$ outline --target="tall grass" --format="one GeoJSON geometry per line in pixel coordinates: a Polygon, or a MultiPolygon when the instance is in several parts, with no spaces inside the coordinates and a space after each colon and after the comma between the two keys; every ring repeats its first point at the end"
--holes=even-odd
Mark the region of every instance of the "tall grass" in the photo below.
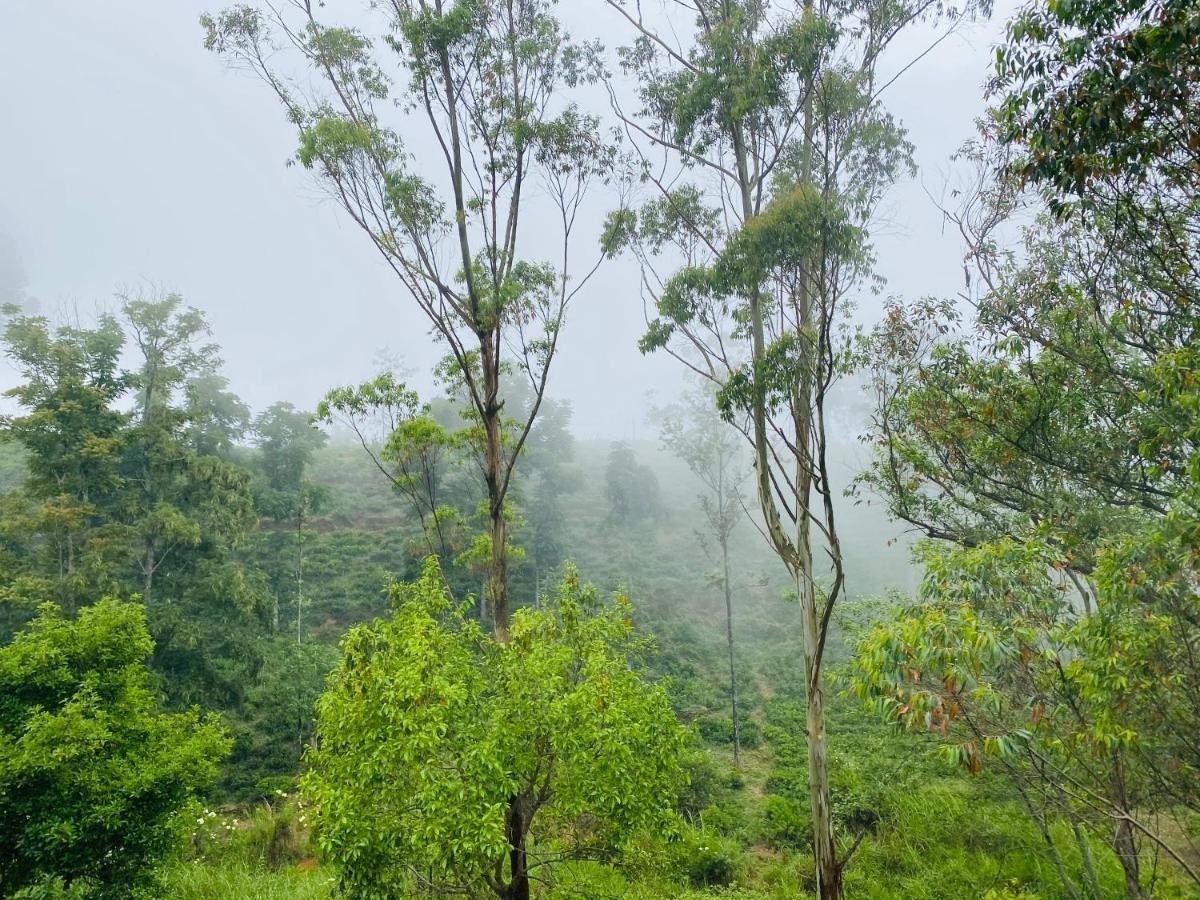
{"type": "Polygon", "coordinates": [[[332,875],[321,871],[303,872],[296,869],[267,870],[242,862],[229,861],[214,865],[191,860],[174,864],[163,873],[164,898],[171,900],[325,900],[332,897],[334,882],[332,875]]]}

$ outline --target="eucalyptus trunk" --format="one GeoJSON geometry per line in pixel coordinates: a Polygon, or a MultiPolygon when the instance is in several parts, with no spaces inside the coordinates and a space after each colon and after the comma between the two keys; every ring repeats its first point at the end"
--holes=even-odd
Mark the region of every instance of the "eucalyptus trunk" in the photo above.
{"type": "Polygon", "coordinates": [[[802,569],[798,579],[798,591],[803,642],[806,694],[806,722],[808,753],[810,805],[813,824],[813,848],[817,879],[817,893],[821,900],[839,900],[842,896],[841,865],[837,857],[831,803],[831,789],[829,777],[821,663],[820,621],[812,576],[812,555],[807,526],[801,529],[797,551],[802,569]]]}
{"type": "Polygon", "coordinates": [[[721,540],[724,596],[726,609],[727,642],[729,666],[734,757],[735,767],[741,768],[741,736],[735,668],[735,657],[733,628],[732,595],[730,580],[728,537],[722,533],[721,540]]]}
{"type": "Polygon", "coordinates": [[[509,638],[510,611],[508,600],[508,565],[507,524],[504,512],[504,492],[505,466],[501,416],[502,404],[498,399],[498,371],[485,371],[486,391],[483,414],[483,422],[485,439],[484,466],[488,499],[490,542],[490,563],[486,585],[486,597],[491,610],[494,635],[497,641],[505,644],[509,638]]]}

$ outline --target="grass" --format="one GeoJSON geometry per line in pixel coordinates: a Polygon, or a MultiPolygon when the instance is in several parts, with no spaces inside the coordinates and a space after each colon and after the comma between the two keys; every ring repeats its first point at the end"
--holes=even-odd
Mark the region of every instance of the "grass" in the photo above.
{"type": "Polygon", "coordinates": [[[169,867],[164,873],[163,885],[164,897],[173,900],[326,900],[333,896],[334,879],[327,873],[319,870],[304,872],[294,868],[272,871],[239,862],[226,862],[219,864],[209,864],[198,862],[182,862],[169,867]]]}

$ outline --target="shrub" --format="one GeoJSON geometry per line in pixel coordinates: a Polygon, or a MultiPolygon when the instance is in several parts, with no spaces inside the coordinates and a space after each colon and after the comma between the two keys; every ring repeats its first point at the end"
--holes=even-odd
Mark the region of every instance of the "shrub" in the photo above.
{"type": "Polygon", "coordinates": [[[230,745],[217,725],[194,714],[162,713],[144,662],[153,648],[141,605],[106,600],[82,611],[76,619],[68,619],[53,605],[45,605],[31,626],[0,650],[0,847],[0,881],[7,892],[60,879],[63,886],[99,897],[129,897],[149,886],[154,868],[183,841],[183,811],[192,807],[195,790],[216,780],[217,764],[230,745]]]}
{"type": "Polygon", "coordinates": [[[687,829],[680,840],[673,845],[673,855],[676,871],[694,887],[723,886],[732,884],[736,873],[737,850],[732,843],[706,828],[702,829],[687,829]]]}
{"type": "Polygon", "coordinates": [[[395,619],[352,629],[342,643],[343,658],[318,706],[319,746],[303,784],[318,811],[317,836],[321,849],[339,868],[345,890],[356,895],[410,894],[412,873],[421,873],[420,889],[493,890],[504,896],[523,875],[510,861],[548,862],[580,853],[617,852],[640,835],[670,831],[678,824],[673,810],[681,780],[679,757],[685,734],[672,713],[665,691],[644,679],[639,664],[645,645],[633,635],[629,604],[622,599],[605,606],[571,571],[544,609],[520,609],[513,618],[509,643],[498,643],[451,601],[436,561],[430,560],[423,576],[413,584],[395,587],[395,619]]]}
{"type": "Polygon", "coordinates": [[[779,795],[771,795],[767,797],[764,809],[763,838],[768,845],[776,848],[801,846],[811,842],[811,820],[807,807],[796,801],[779,795]]]}

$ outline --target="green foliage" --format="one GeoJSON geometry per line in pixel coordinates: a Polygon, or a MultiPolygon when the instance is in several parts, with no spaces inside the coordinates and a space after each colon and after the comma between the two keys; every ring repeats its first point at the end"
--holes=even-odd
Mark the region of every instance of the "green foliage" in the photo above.
{"type": "Polygon", "coordinates": [[[1142,178],[1147,171],[1173,179],[1194,168],[1197,143],[1194,48],[1200,25],[1193,5],[1183,0],[1148,5],[1132,0],[1105,0],[1101,2],[1057,2],[1026,7],[1009,25],[1006,44],[997,49],[995,90],[1001,93],[1000,117],[1005,141],[1023,147],[1015,168],[1023,177],[1088,203],[1088,195],[1108,182],[1142,178]]]}
{"type": "Polygon", "coordinates": [[[327,436],[312,426],[309,415],[298,410],[290,403],[282,402],[272,405],[255,419],[253,427],[260,453],[260,464],[266,484],[256,501],[260,510],[270,517],[282,520],[295,518],[303,510],[316,511],[324,497],[305,477],[314,455],[326,442],[327,436]]]}
{"type": "Polygon", "coordinates": [[[209,865],[232,866],[242,865],[273,871],[284,871],[296,866],[312,867],[314,862],[309,823],[310,811],[300,799],[282,789],[276,789],[248,808],[237,808],[234,815],[207,810],[197,817],[191,828],[191,854],[195,861],[209,865]]]}
{"type": "Polygon", "coordinates": [[[6,538],[0,560],[4,576],[3,600],[28,607],[52,598],[68,609],[115,589],[128,558],[128,537],[115,515],[115,494],[121,483],[120,459],[126,445],[128,416],[113,406],[129,387],[129,377],[119,366],[125,336],[117,320],[105,315],[94,328],[66,327],[53,328],[45,318],[16,315],[6,323],[2,341],[24,382],[6,393],[22,407],[22,414],[3,419],[4,436],[22,449],[27,476],[17,491],[6,497],[0,526],[6,538]]]}
{"type": "Polygon", "coordinates": [[[177,900],[308,900],[326,900],[333,897],[336,880],[332,875],[320,870],[309,872],[294,870],[272,872],[249,864],[232,862],[218,865],[207,865],[189,861],[175,864],[164,871],[162,882],[165,895],[177,900]]]}
{"type": "Polygon", "coordinates": [[[495,889],[511,848],[526,845],[533,859],[619,849],[640,834],[672,828],[671,805],[679,780],[677,755],[683,739],[661,688],[650,685],[632,665],[643,648],[633,634],[624,600],[605,607],[571,573],[546,609],[521,611],[514,617],[511,644],[494,642],[449,599],[439,569],[431,562],[418,582],[395,587],[396,618],[352,629],[342,643],[343,661],[318,705],[320,742],[304,785],[319,811],[318,839],[323,851],[338,864],[343,885],[356,893],[403,891],[414,876],[435,885],[495,889]]]}
{"type": "Polygon", "coordinates": [[[145,661],[153,648],[141,606],[105,600],[82,610],[74,620],[47,604],[34,623],[0,651],[0,840],[6,849],[0,860],[0,882],[8,892],[54,875],[87,891],[87,896],[126,897],[150,884],[154,868],[177,848],[194,792],[211,784],[229,744],[217,724],[194,713],[161,713],[145,661]]]}
{"type": "Polygon", "coordinates": [[[731,841],[711,831],[689,828],[684,831],[680,841],[671,849],[676,869],[682,876],[685,882],[693,887],[726,886],[733,883],[735,875],[737,850],[731,841]]]}
{"type": "Polygon", "coordinates": [[[661,515],[658,481],[652,469],[638,462],[634,451],[625,443],[617,442],[612,445],[605,473],[605,480],[610,520],[615,524],[624,528],[630,528],[661,515]]]}
{"type": "Polygon", "coordinates": [[[1117,823],[1111,842],[1130,896],[1141,896],[1147,877],[1144,847],[1169,855],[1195,885],[1200,873],[1178,852],[1172,827],[1157,823],[1195,805],[1200,757],[1177,736],[1200,727],[1200,682],[1191,659],[1196,641],[1196,556],[1186,543],[1197,535],[1196,314],[1200,291],[1194,265],[1200,172],[1186,123],[1194,118],[1194,68],[1178,56],[1193,42],[1198,19],[1188,4],[1062,3],[1027,7],[1010,25],[1007,44],[997,52],[998,109],[966,156],[998,173],[957,215],[982,282],[973,332],[957,333],[958,321],[936,302],[896,308],[870,344],[880,405],[874,436],[876,463],[863,479],[884,495],[893,513],[957,548],[925,551],[924,605],[904,610],[860,645],[858,692],[891,718],[943,736],[947,757],[977,772],[989,758],[1007,774],[1040,830],[1066,891],[1102,896],[1087,833],[1117,823]],[[995,233],[1000,224],[1032,208],[1038,217],[1016,253],[1003,249],[995,233]],[[1057,838],[1048,803],[1073,825],[1069,839],[1057,838]],[[1063,846],[1079,851],[1083,871],[1068,873],[1063,846]]]}

